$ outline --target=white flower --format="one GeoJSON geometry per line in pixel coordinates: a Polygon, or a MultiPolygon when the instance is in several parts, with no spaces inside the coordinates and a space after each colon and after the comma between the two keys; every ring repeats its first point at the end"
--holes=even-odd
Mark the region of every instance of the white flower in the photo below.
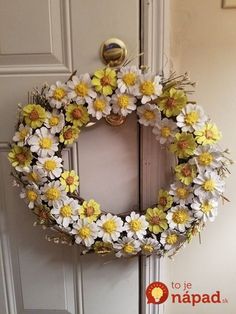
{"type": "Polygon", "coordinates": [[[141,103],[144,104],[145,104],[156,98],[161,95],[162,91],[162,85],[160,84],[161,78],[160,76],[152,74],[153,73],[148,73],[140,76],[139,88],[139,92],[138,95],[141,99],[141,103]]]}
{"type": "Polygon", "coordinates": [[[39,169],[43,169],[44,173],[44,175],[48,176],[51,179],[59,178],[62,172],[63,165],[62,164],[62,159],[56,156],[52,156],[54,157],[49,157],[41,158],[39,157],[37,162],[37,166],[39,169]]]}
{"type": "Polygon", "coordinates": [[[194,196],[193,193],[193,191],[190,185],[188,186],[180,182],[176,182],[172,184],[171,184],[169,193],[174,196],[174,202],[179,204],[182,205],[191,203],[194,196]]]}
{"type": "Polygon", "coordinates": [[[176,124],[173,120],[165,118],[163,119],[155,125],[152,131],[156,136],[156,139],[160,141],[160,144],[168,144],[172,142],[176,133],[178,129],[176,124]]]}
{"type": "Polygon", "coordinates": [[[183,132],[193,132],[202,128],[207,120],[208,119],[206,115],[204,113],[203,108],[197,105],[191,104],[187,104],[182,110],[180,114],[176,117],[177,121],[177,125],[181,128],[183,132]]]}
{"type": "Polygon", "coordinates": [[[140,243],[142,254],[146,255],[150,255],[157,252],[160,248],[160,243],[155,239],[150,237],[148,238],[142,238],[144,239],[140,240],[140,243]]]}
{"type": "Polygon", "coordinates": [[[94,243],[96,238],[97,238],[98,232],[98,230],[96,224],[93,222],[89,222],[88,219],[80,219],[76,222],[78,223],[73,224],[73,228],[71,232],[71,233],[75,235],[75,241],[78,245],[79,244],[81,243],[87,247],[89,247],[94,243]]]}
{"type": "Polygon", "coordinates": [[[27,185],[26,188],[22,189],[21,194],[20,192],[20,197],[25,199],[25,200],[27,203],[29,208],[32,209],[34,208],[35,204],[40,204],[41,202],[40,197],[40,193],[38,189],[37,185],[33,184],[31,185],[27,185]]]}
{"type": "Polygon", "coordinates": [[[50,133],[54,134],[59,133],[63,128],[65,124],[64,114],[59,112],[59,111],[55,109],[54,108],[52,112],[47,112],[47,118],[45,122],[45,126],[50,129],[50,133]]]}
{"type": "Polygon", "coordinates": [[[139,92],[138,85],[139,76],[141,75],[141,70],[140,70],[135,66],[125,66],[127,67],[122,67],[118,73],[117,74],[117,78],[118,78],[117,82],[118,88],[119,88],[121,93],[125,93],[126,92],[132,95],[136,96],[138,93],[139,92]]]}
{"type": "Polygon", "coordinates": [[[129,238],[133,236],[137,237],[138,239],[142,239],[145,234],[146,236],[146,230],[149,224],[148,223],[146,220],[144,215],[140,216],[140,215],[134,212],[131,212],[130,216],[128,216],[126,217],[126,221],[124,227],[124,231],[126,231],[129,238]]]}
{"type": "Polygon", "coordinates": [[[183,205],[179,205],[179,206],[172,207],[168,212],[167,216],[165,217],[167,218],[170,229],[175,229],[181,232],[185,232],[186,229],[190,227],[193,220],[192,213],[187,207],[183,205]]]}
{"type": "Polygon", "coordinates": [[[97,94],[96,93],[92,88],[91,80],[90,76],[87,72],[86,74],[80,75],[79,77],[75,76],[72,77],[72,80],[67,82],[67,85],[69,89],[68,95],[69,99],[74,101],[78,104],[83,104],[85,103],[90,104],[93,98],[95,98],[97,94]]]}
{"type": "Polygon", "coordinates": [[[98,237],[101,237],[104,242],[108,242],[117,241],[120,235],[120,234],[123,230],[123,222],[120,217],[112,215],[109,213],[105,215],[102,215],[101,217],[96,223],[98,227],[98,237]]]}
{"type": "Polygon", "coordinates": [[[49,183],[44,185],[40,190],[42,194],[41,198],[46,202],[47,202],[49,206],[53,206],[53,207],[57,206],[57,207],[61,205],[66,198],[67,197],[66,194],[65,187],[62,186],[59,180],[54,180],[56,181],[49,182],[49,183]]]}
{"type": "Polygon", "coordinates": [[[130,238],[126,237],[122,237],[124,238],[118,240],[117,243],[113,244],[114,249],[117,251],[118,251],[115,255],[120,258],[121,256],[126,257],[130,256],[135,255],[140,251],[140,242],[137,240],[130,238]]]}
{"type": "Polygon", "coordinates": [[[78,201],[72,198],[66,197],[65,197],[61,203],[62,204],[56,204],[51,211],[51,213],[55,218],[57,223],[65,228],[67,228],[69,225],[77,220],[78,220],[78,210],[79,206],[78,201]]]}
{"type": "Polygon", "coordinates": [[[44,171],[40,168],[38,168],[35,164],[30,170],[29,172],[24,172],[24,174],[22,178],[23,181],[27,182],[34,183],[38,186],[43,184],[48,180],[46,179],[44,171]]]}
{"type": "Polygon", "coordinates": [[[218,203],[216,199],[210,199],[207,197],[200,197],[199,199],[197,198],[196,197],[191,205],[191,206],[194,211],[193,210],[194,216],[198,219],[203,219],[204,223],[205,222],[209,219],[212,223],[217,215],[217,213],[218,203]]]}
{"type": "Polygon", "coordinates": [[[184,242],[185,238],[183,235],[175,231],[171,230],[166,230],[168,231],[164,231],[161,235],[161,237],[160,241],[162,245],[163,245],[165,250],[167,250],[167,251],[177,247],[181,242],[184,242]]]}
{"type": "Polygon", "coordinates": [[[224,182],[221,178],[217,173],[218,172],[211,171],[207,171],[203,173],[199,173],[199,175],[192,181],[196,184],[195,187],[194,194],[200,197],[217,198],[224,193],[224,182]]]}
{"type": "Polygon", "coordinates": [[[105,96],[101,95],[103,96],[99,96],[94,100],[88,104],[88,113],[90,114],[98,120],[102,119],[101,118],[106,116],[110,114],[111,109],[110,102],[110,97],[105,96]]]}
{"type": "Polygon", "coordinates": [[[68,104],[68,102],[69,102],[67,93],[68,89],[66,85],[67,84],[62,83],[59,81],[57,81],[55,85],[51,85],[49,90],[46,94],[46,96],[52,108],[56,108],[59,109],[64,105],[68,104]]]}
{"type": "Polygon", "coordinates": [[[34,134],[29,138],[28,143],[31,147],[30,148],[32,152],[36,153],[40,156],[43,157],[50,156],[54,155],[57,150],[58,152],[58,141],[56,137],[52,134],[50,132],[46,127],[42,127],[42,128],[36,130],[34,134]]]}
{"type": "Polygon", "coordinates": [[[27,140],[32,133],[32,128],[26,125],[20,124],[20,125],[13,138],[13,141],[18,143],[16,144],[21,147],[25,145],[27,142],[27,140]]]}
{"type": "Polygon", "coordinates": [[[117,114],[117,113],[123,116],[126,116],[137,108],[135,104],[137,100],[134,96],[127,94],[123,94],[118,91],[115,92],[117,93],[113,95],[111,101],[112,105],[113,103],[112,108],[113,112],[117,114]]]}
{"type": "Polygon", "coordinates": [[[219,150],[216,146],[208,145],[203,145],[205,146],[199,145],[201,146],[198,146],[194,153],[195,157],[191,159],[190,163],[192,164],[196,164],[198,168],[201,172],[209,170],[221,168],[222,164],[221,162],[223,158],[222,151],[219,150]]]}
{"type": "Polygon", "coordinates": [[[145,126],[153,126],[159,123],[161,119],[161,115],[159,110],[156,105],[150,104],[149,103],[138,107],[137,109],[137,113],[139,117],[139,123],[144,125],[145,126]]]}

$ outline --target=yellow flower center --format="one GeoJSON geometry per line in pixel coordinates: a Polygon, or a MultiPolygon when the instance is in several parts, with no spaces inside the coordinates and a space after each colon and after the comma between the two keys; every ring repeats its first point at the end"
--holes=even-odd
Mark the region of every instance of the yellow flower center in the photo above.
{"type": "Polygon", "coordinates": [[[115,231],[117,226],[116,225],[115,221],[113,220],[109,220],[107,221],[103,224],[103,228],[105,231],[106,232],[110,234],[114,232],[115,231]]]}
{"type": "Polygon", "coordinates": [[[199,119],[199,113],[197,111],[193,111],[191,112],[187,114],[186,113],[185,119],[185,123],[188,125],[194,125],[199,119]]]}
{"type": "Polygon", "coordinates": [[[210,180],[207,180],[204,182],[203,187],[206,191],[210,191],[210,192],[214,191],[215,187],[215,182],[213,180],[209,179],[210,180]]]}
{"type": "Polygon", "coordinates": [[[53,95],[53,98],[59,101],[65,97],[66,93],[66,91],[62,88],[56,88],[53,95]]]}
{"type": "Polygon", "coordinates": [[[52,116],[49,120],[49,125],[51,126],[55,126],[59,124],[59,120],[58,116],[52,116]]]}
{"type": "Polygon", "coordinates": [[[136,79],[136,75],[133,73],[126,73],[128,74],[124,74],[122,78],[123,82],[127,85],[125,86],[131,86],[135,85],[136,79]]]}
{"type": "Polygon", "coordinates": [[[135,250],[133,246],[130,244],[125,244],[123,248],[123,251],[128,254],[132,254],[135,250]]]}
{"type": "Polygon", "coordinates": [[[92,206],[88,206],[85,210],[86,216],[89,217],[93,215],[94,213],[94,208],[92,206]]]}
{"type": "Polygon", "coordinates": [[[209,205],[209,202],[206,202],[202,204],[201,207],[202,212],[207,213],[211,211],[213,207],[210,203],[209,205]]]}
{"type": "Polygon", "coordinates": [[[87,84],[83,83],[79,83],[79,84],[75,86],[75,90],[76,94],[80,96],[81,97],[83,97],[87,95],[88,93],[88,88],[87,84]]]}
{"type": "Polygon", "coordinates": [[[29,173],[27,177],[29,180],[30,181],[34,181],[35,182],[39,181],[39,177],[37,173],[33,172],[32,172],[30,173],[29,173]]]}
{"type": "Polygon", "coordinates": [[[181,199],[186,199],[187,198],[189,193],[187,189],[183,188],[179,188],[176,190],[177,196],[181,199]]]}
{"type": "Polygon", "coordinates": [[[166,138],[170,136],[171,132],[170,128],[168,127],[165,127],[161,128],[161,136],[166,138]]]}
{"type": "Polygon", "coordinates": [[[60,197],[61,193],[59,189],[55,187],[53,187],[49,188],[46,192],[46,196],[48,200],[58,200],[60,197]]]}
{"type": "Polygon", "coordinates": [[[19,132],[19,136],[21,140],[24,140],[29,133],[29,132],[26,128],[22,128],[19,132]]]}
{"type": "Polygon", "coordinates": [[[105,75],[101,78],[100,82],[101,80],[101,85],[104,86],[110,85],[111,81],[111,78],[107,75],[105,75]]]}
{"type": "Polygon", "coordinates": [[[144,114],[143,115],[146,120],[150,121],[155,119],[155,113],[153,111],[149,110],[145,110],[144,114]]]}
{"type": "Polygon", "coordinates": [[[50,171],[52,171],[56,168],[57,164],[54,160],[47,160],[45,161],[43,166],[45,170],[50,171]]]}
{"type": "Polygon", "coordinates": [[[106,105],[105,101],[98,99],[94,101],[93,106],[96,111],[103,111],[106,106],[106,105]]]}
{"type": "Polygon", "coordinates": [[[91,231],[89,227],[84,226],[84,227],[81,228],[78,232],[79,236],[83,239],[84,239],[88,238],[91,234],[91,231]]]}
{"type": "Polygon", "coordinates": [[[39,119],[39,114],[37,110],[35,109],[34,109],[30,112],[29,117],[29,118],[31,121],[35,121],[39,119]]]}
{"type": "Polygon", "coordinates": [[[30,202],[33,201],[33,202],[36,201],[37,197],[37,193],[36,192],[32,190],[28,190],[27,193],[27,197],[30,202]]]}
{"type": "Polygon", "coordinates": [[[120,97],[119,95],[117,102],[118,102],[118,106],[121,108],[127,108],[129,104],[129,96],[125,95],[121,95],[120,97]]]}
{"type": "Polygon", "coordinates": [[[52,145],[52,140],[49,138],[42,138],[39,143],[40,148],[45,149],[49,149],[52,145]]]}
{"type": "Polygon", "coordinates": [[[154,85],[152,81],[144,81],[140,86],[140,90],[142,94],[146,96],[150,96],[153,95],[155,90],[154,85]]]}
{"type": "Polygon", "coordinates": [[[154,250],[153,246],[149,244],[144,245],[142,246],[142,250],[147,253],[150,253],[151,254],[154,250]]]}
{"type": "Polygon", "coordinates": [[[74,177],[72,176],[68,176],[65,181],[66,181],[67,186],[68,185],[72,185],[74,182],[74,177]]]}
{"type": "Polygon", "coordinates": [[[189,217],[189,215],[184,209],[180,209],[175,212],[174,212],[172,217],[173,221],[177,224],[184,224],[188,221],[189,217]]]}
{"type": "Polygon", "coordinates": [[[142,226],[141,222],[137,219],[135,219],[131,221],[130,224],[131,230],[135,232],[139,231],[142,227],[142,226]]]}
{"type": "Polygon", "coordinates": [[[70,217],[72,214],[72,210],[71,206],[67,205],[63,206],[60,210],[60,215],[64,217],[70,217]]]}
{"type": "Polygon", "coordinates": [[[207,152],[202,153],[200,156],[199,154],[198,160],[201,165],[207,166],[211,164],[213,160],[213,156],[209,153],[207,152]]]}
{"type": "Polygon", "coordinates": [[[171,234],[167,236],[166,239],[166,243],[170,245],[172,245],[176,243],[178,239],[178,236],[175,234],[171,234]]]}

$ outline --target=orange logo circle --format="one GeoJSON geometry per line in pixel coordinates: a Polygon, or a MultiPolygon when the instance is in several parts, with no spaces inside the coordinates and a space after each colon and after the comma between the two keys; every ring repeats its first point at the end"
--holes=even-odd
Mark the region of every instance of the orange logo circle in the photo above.
{"type": "Polygon", "coordinates": [[[147,287],[146,292],[146,296],[148,300],[148,305],[149,303],[156,304],[160,304],[164,303],[167,299],[169,295],[169,291],[167,287],[164,283],[160,282],[153,282],[147,287]]]}

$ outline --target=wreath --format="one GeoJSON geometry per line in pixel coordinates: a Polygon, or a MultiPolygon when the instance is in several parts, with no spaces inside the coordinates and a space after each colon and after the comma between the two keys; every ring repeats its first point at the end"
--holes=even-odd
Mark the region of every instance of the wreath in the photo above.
{"type": "Polygon", "coordinates": [[[188,80],[187,74],[179,76],[173,74],[167,79],[148,70],[127,64],[117,69],[107,67],[96,71],[93,75],[85,74],[77,76],[75,71],[65,83],[58,81],[52,86],[45,85],[40,89],[33,89],[29,103],[23,106],[19,105],[19,116],[16,130],[8,157],[13,168],[12,174],[16,185],[23,187],[19,196],[24,199],[37,218],[36,224],[57,231],[56,235],[45,237],[50,241],[81,245],[83,254],[93,252],[99,254],[114,253],[116,257],[128,257],[136,255],[146,255],[171,256],[195,235],[201,231],[207,220],[211,221],[215,219],[220,198],[224,199],[224,180],[228,172],[228,165],[233,162],[227,157],[228,150],[222,150],[217,143],[221,139],[221,134],[217,127],[206,115],[201,107],[187,98],[195,84],[188,80]],[[84,200],[79,193],[79,177],[74,170],[63,169],[62,150],[76,141],[82,129],[103,118],[112,125],[120,125],[128,115],[136,112],[139,124],[151,128],[158,141],[176,157],[176,164],[173,169],[175,179],[168,189],[161,189],[157,194],[157,203],[143,211],[130,210],[128,214],[115,215],[102,210],[100,204],[93,199],[84,200]]]}

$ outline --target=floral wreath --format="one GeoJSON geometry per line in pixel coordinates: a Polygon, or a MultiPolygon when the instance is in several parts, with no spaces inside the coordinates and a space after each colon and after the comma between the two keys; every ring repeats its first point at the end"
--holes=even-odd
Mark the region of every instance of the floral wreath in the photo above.
{"type": "Polygon", "coordinates": [[[227,156],[229,150],[223,150],[216,144],[222,136],[216,125],[206,116],[202,108],[194,102],[188,100],[187,95],[192,92],[189,88],[195,85],[188,80],[187,75],[177,76],[173,74],[167,79],[149,71],[126,64],[118,69],[107,67],[96,71],[91,77],[88,73],[77,76],[75,71],[66,83],[57,82],[52,86],[44,85],[41,90],[33,89],[30,103],[23,106],[19,105],[19,117],[16,130],[8,157],[13,168],[12,174],[16,185],[23,187],[19,197],[24,199],[37,218],[35,223],[57,231],[57,236],[45,236],[50,241],[81,245],[83,254],[93,252],[100,254],[114,253],[116,257],[128,257],[136,255],[146,255],[171,256],[203,228],[207,220],[214,221],[220,197],[227,200],[223,195],[224,189],[224,179],[228,172],[227,166],[232,162],[227,156]],[[115,215],[102,210],[94,199],[85,200],[78,194],[79,178],[74,170],[64,170],[61,151],[77,139],[81,130],[104,117],[109,123],[118,125],[124,122],[126,116],[134,112],[138,115],[138,123],[146,127],[150,127],[159,142],[175,155],[177,161],[174,170],[175,179],[168,189],[158,191],[157,204],[143,211],[130,210],[129,215],[115,215]]]}

